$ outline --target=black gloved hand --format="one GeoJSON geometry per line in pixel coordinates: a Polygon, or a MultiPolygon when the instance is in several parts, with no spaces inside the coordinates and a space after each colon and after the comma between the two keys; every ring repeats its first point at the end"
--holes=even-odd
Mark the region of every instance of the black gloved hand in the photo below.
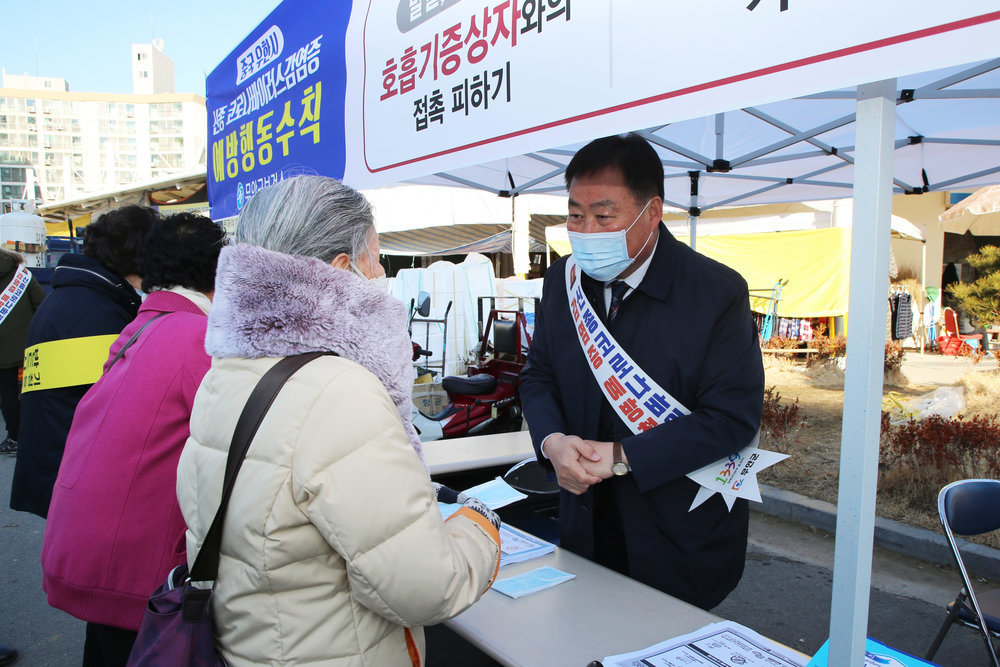
{"type": "Polygon", "coordinates": [[[468,508],[480,513],[483,516],[499,531],[501,521],[498,515],[484,503],[475,497],[469,498],[463,502],[463,507],[468,508]]]}
{"type": "Polygon", "coordinates": [[[436,494],[436,499],[440,502],[454,504],[463,504],[469,497],[465,494],[454,490],[437,482],[432,482],[432,486],[434,487],[436,494]]]}

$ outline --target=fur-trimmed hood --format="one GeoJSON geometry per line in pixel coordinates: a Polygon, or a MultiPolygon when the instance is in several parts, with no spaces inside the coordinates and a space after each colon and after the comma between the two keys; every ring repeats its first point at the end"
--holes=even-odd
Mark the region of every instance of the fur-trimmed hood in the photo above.
{"type": "Polygon", "coordinates": [[[318,259],[282,254],[245,243],[224,247],[219,257],[213,303],[209,317],[205,348],[212,357],[227,358],[282,357],[314,351],[332,351],[365,367],[383,383],[397,408],[402,422],[418,454],[422,454],[419,438],[412,425],[412,348],[406,328],[406,308],[400,301],[374,288],[353,273],[334,268],[318,259]]]}

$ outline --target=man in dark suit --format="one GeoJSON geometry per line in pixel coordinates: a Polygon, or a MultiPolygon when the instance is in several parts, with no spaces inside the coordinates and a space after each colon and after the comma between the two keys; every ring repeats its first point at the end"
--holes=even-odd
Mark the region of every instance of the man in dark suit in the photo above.
{"type": "Polygon", "coordinates": [[[750,314],[747,284],[734,270],[696,253],[673,238],[662,224],[663,170],[656,152],[641,138],[632,134],[598,139],[577,152],[565,173],[569,197],[568,227],[584,295],[613,338],[642,372],[691,412],[654,426],[650,421],[636,434],[605,396],[580,341],[568,297],[565,256],[547,271],[528,361],[519,381],[523,407],[539,461],[554,468],[560,485],[560,530],[562,546],[707,610],[721,602],[740,580],[744,565],[748,524],[747,500],[737,500],[731,510],[718,494],[689,511],[699,487],[687,474],[742,450],[751,442],[760,425],[764,378],[757,331],[750,314]]]}

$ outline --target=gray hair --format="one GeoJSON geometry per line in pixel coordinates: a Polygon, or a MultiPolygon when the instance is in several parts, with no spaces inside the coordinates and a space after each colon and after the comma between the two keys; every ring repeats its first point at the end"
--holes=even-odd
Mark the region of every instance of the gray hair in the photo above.
{"type": "Polygon", "coordinates": [[[375,229],[371,206],[362,194],[337,180],[328,177],[302,175],[286,179],[259,191],[249,200],[240,214],[234,238],[236,243],[246,243],[286,254],[313,257],[329,264],[339,253],[346,253],[353,261],[362,253],[367,251],[367,244],[375,229]]]}

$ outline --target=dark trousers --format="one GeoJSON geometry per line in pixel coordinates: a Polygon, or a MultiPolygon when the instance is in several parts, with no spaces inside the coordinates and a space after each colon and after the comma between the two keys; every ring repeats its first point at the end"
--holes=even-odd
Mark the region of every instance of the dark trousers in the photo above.
{"type": "MultiPolygon", "coordinates": [[[[601,565],[630,577],[622,516],[616,492],[617,478],[613,476],[598,483],[594,487],[593,519],[594,523],[594,560],[601,565]]],[[[611,441],[616,440],[612,425],[616,419],[607,400],[602,402],[599,418],[599,440],[611,441]]]]}
{"type": "Polygon", "coordinates": [[[20,421],[20,402],[19,398],[20,386],[18,379],[18,368],[0,369],[0,408],[9,438],[16,441],[18,440],[20,421]]]}
{"type": "Polygon", "coordinates": [[[622,519],[614,487],[615,479],[609,478],[595,485],[594,520],[594,560],[601,565],[630,577],[622,519]]]}
{"type": "Polygon", "coordinates": [[[111,626],[87,622],[86,635],[82,667],[125,667],[133,645],[137,637],[137,632],[111,626]]]}

